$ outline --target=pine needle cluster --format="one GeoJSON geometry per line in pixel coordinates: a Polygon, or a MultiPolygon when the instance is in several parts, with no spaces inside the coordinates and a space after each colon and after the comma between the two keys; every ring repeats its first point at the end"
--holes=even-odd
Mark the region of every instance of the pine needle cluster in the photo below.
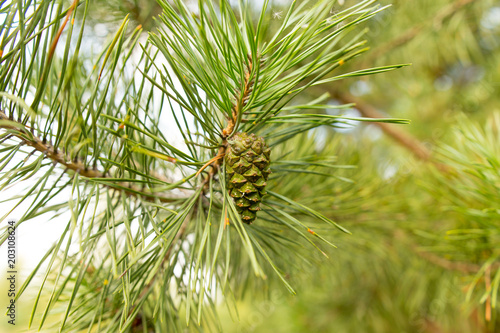
{"type": "MultiPolygon", "coordinates": [[[[320,126],[338,127],[350,120],[363,120],[316,112],[350,107],[326,104],[327,94],[310,101],[299,98],[306,89],[343,79],[386,72],[403,66],[388,66],[338,73],[340,67],[367,51],[361,26],[382,10],[373,0],[362,1],[337,13],[331,1],[293,2],[271,38],[269,1],[265,1],[256,20],[250,4],[242,0],[236,7],[226,1],[199,1],[194,10],[181,1],[158,1],[162,13],[146,39],[140,26],[134,28],[126,16],[99,53],[90,53],[86,50],[91,34],[86,30],[92,1],[5,1],[0,8],[5,17],[0,29],[1,36],[0,89],[1,190],[15,183],[26,186],[22,193],[9,199],[13,208],[0,219],[4,222],[21,203],[30,207],[17,218],[17,227],[42,214],[58,215],[70,211],[64,231],[21,287],[21,296],[31,284],[39,284],[28,325],[43,328],[56,326],[59,331],[94,331],[105,332],[182,330],[186,322],[218,330],[216,307],[222,297],[226,303],[253,287],[257,278],[278,277],[292,294],[294,290],[285,273],[298,257],[307,258],[310,249],[333,245],[330,239],[313,230],[318,224],[349,232],[319,211],[292,199],[279,181],[288,174],[328,174],[339,166],[324,157],[290,155],[294,147],[308,143],[301,134],[320,126]],[[228,163],[229,148],[242,134],[262,137],[270,148],[264,154],[272,155],[266,196],[260,191],[261,209],[253,224],[245,223],[246,216],[231,192],[228,163]],[[181,142],[175,142],[174,133],[180,133],[181,142]]],[[[400,119],[369,119],[404,124],[400,119]]],[[[4,229],[0,243],[8,237],[4,229]]]]}

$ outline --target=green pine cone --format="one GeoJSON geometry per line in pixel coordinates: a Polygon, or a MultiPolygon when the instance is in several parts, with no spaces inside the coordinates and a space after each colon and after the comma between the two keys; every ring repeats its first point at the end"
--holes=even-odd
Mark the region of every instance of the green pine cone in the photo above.
{"type": "Polygon", "coordinates": [[[254,134],[241,133],[237,133],[228,141],[229,145],[225,155],[227,187],[230,194],[233,198],[235,202],[237,210],[244,222],[249,224],[253,222],[256,218],[257,211],[261,210],[260,207],[261,198],[265,193],[264,189],[270,172],[269,166],[270,162],[270,149],[266,144],[263,138],[259,137],[254,134]]]}

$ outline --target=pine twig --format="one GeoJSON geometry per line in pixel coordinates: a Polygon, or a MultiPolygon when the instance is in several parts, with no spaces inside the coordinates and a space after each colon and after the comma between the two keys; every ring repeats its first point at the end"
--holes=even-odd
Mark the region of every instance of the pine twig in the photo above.
{"type": "Polygon", "coordinates": [[[218,171],[221,165],[227,149],[227,138],[233,134],[236,125],[241,112],[243,108],[247,103],[249,94],[252,92],[253,87],[253,83],[251,79],[252,64],[250,56],[249,58],[250,60],[247,64],[247,69],[245,75],[244,82],[244,86],[243,93],[241,97],[235,96],[235,101],[232,108],[232,117],[228,119],[227,127],[223,129],[222,134],[222,144],[218,151],[217,155],[214,159],[219,156],[212,165],[212,167],[202,183],[204,187],[204,192],[208,189],[207,186],[209,182],[215,175],[218,171]]]}
{"type": "Polygon", "coordinates": [[[211,159],[204,165],[199,169],[195,175],[195,177],[199,175],[206,167],[210,166],[210,165],[225,156],[222,154],[218,154],[220,155],[217,155],[211,159]]]}
{"type": "MultiPolygon", "coordinates": [[[[52,145],[44,142],[39,138],[33,135],[32,139],[27,139],[21,132],[29,133],[27,129],[21,130],[17,127],[6,124],[0,124],[0,129],[10,130],[13,131],[12,135],[21,140],[22,143],[33,148],[37,151],[40,152],[53,161],[53,162],[64,166],[65,170],[71,170],[78,174],[87,178],[93,178],[104,179],[109,178],[102,172],[94,169],[90,169],[80,161],[73,161],[69,160],[64,153],[60,150],[55,149],[52,145]]],[[[151,201],[158,199],[162,202],[172,202],[178,199],[159,196],[154,193],[142,193],[139,187],[129,185],[124,182],[120,182],[115,184],[102,184],[105,186],[114,190],[121,191],[130,196],[139,197],[137,196],[145,197],[146,200],[151,201]]],[[[11,121],[3,111],[0,111],[0,121],[11,121]]]]}
{"type": "MultiPolygon", "coordinates": [[[[212,167],[202,183],[204,194],[208,189],[208,184],[218,171],[221,165],[227,149],[227,138],[234,132],[238,117],[239,117],[242,109],[246,104],[248,97],[252,90],[253,83],[250,79],[251,75],[252,64],[250,61],[247,66],[247,72],[245,73],[244,88],[241,98],[235,98],[236,102],[233,104],[232,113],[232,117],[228,119],[227,127],[222,130],[222,144],[216,156],[211,159],[203,166],[199,169],[196,175],[200,174],[206,167],[210,166],[212,167]]],[[[165,266],[166,262],[170,259],[171,252],[176,244],[184,239],[187,228],[190,221],[190,215],[183,222],[175,236],[170,246],[162,260],[161,267],[165,266]]],[[[158,277],[161,271],[160,268],[145,287],[137,299],[141,299],[149,293],[158,277]]],[[[121,278],[127,271],[127,270],[120,275],[121,278]]]]}

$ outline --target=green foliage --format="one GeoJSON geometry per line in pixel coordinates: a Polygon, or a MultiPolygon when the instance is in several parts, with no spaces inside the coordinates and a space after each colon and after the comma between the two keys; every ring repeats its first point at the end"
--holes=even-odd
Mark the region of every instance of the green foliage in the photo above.
{"type": "MultiPolygon", "coordinates": [[[[499,41],[493,0],[451,0],[393,1],[392,7],[378,6],[376,1],[291,1],[281,8],[278,2],[264,1],[262,9],[244,1],[82,1],[4,1],[1,6],[0,113],[0,188],[9,207],[0,220],[16,217],[20,227],[29,226],[41,215],[65,223],[58,239],[21,287],[21,306],[31,305],[30,329],[71,332],[222,331],[355,332],[497,332],[499,324],[499,145],[499,41]],[[244,223],[227,188],[226,149],[237,131],[261,136],[271,148],[271,172],[258,216],[251,226],[244,223]],[[409,153],[378,133],[373,121],[407,123],[399,119],[362,119],[367,105],[385,115],[412,119],[412,125],[383,128],[401,143],[402,130],[423,141],[429,152],[421,162],[409,157],[409,153]],[[385,65],[412,62],[413,66],[387,73],[404,65],[385,65]]],[[[3,228],[0,244],[7,236],[3,228]]]]}
{"type": "MultiPolygon", "coordinates": [[[[362,1],[333,16],[331,1],[292,3],[281,26],[269,37],[267,0],[256,21],[246,1],[234,8],[226,1],[200,1],[195,12],[182,1],[158,1],[163,11],[157,28],[144,42],[140,27],[134,28],[126,16],[97,53],[85,52],[92,34],[86,34],[92,1],[4,2],[1,7],[6,16],[0,30],[2,36],[0,124],[2,145],[0,189],[16,183],[28,185],[20,194],[8,199],[14,208],[1,217],[2,222],[22,203],[30,207],[16,220],[19,226],[42,214],[71,213],[59,238],[20,288],[19,296],[37,283],[29,326],[62,331],[93,331],[106,332],[183,330],[185,323],[211,331],[221,328],[217,316],[217,293],[223,293],[225,303],[267,283],[259,278],[278,277],[290,292],[295,292],[285,274],[298,258],[307,263],[310,254],[303,246],[333,245],[317,228],[347,230],[317,210],[294,199],[292,190],[301,180],[288,181],[289,188],[279,188],[280,174],[299,173],[330,177],[325,171],[333,168],[331,156],[294,155],[290,150],[306,141],[297,135],[320,126],[339,127],[352,118],[318,113],[317,109],[343,109],[322,104],[329,96],[296,102],[306,89],[342,79],[390,71],[402,65],[379,67],[337,74],[333,71],[367,50],[360,25],[382,10],[372,0],[362,1]],[[244,224],[226,187],[224,159],[213,158],[225,154],[228,140],[238,131],[262,135],[279,156],[274,157],[277,177],[270,179],[269,196],[263,200],[264,208],[255,224],[244,224]],[[183,139],[180,144],[170,135],[175,128],[183,139]]],[[[395,119],[386,122],[403,123],[407,121],[395,119]]],[[[4,230],[0,242],[4,242],[7,234],[4,230]]]]}
{"type": "MultiPolygon", "coordinates": [[[[393,73],[330,84],[318,92],[330,91],[340,102],[347,93],[359,102],[358,110],[364,113],[366,104],[381,113],[412,119],[411,126],[405,126],[403,135],[412,134],[431,152],[429,160],[418,161],[411,157],[412,152],[395,144],[388,136],[380,137],[373,125],[359,126],[341,137],[341,144],[327,149],[338,156],[338,164],[356,164],[358,169],[342,171],[354,182],[349,188],[339,182],[326,182],[325,188],[308,177],[300,190],[308,204],[336,220],[353,233],[353,237],[336,239],[337,250],[333,253],[334,262],[294,276],[303,279],[295,299],[273,295],[265,300],[247,300],[242,320],[227,329],[248,327],[248,331],[285,331],[436,332],[497,332],[499,327],[498,295],[498,204],[500,200],[498,189],[498,92],[499,27],[495,18],[498,8],[494,1],[395,1],[391,8],[367,23],[370,28],[368,37],[374,49],[360,60],[366,67],[399,61],[412,62],[413,66],[393,73]],[[313,193],[321,193],[317,201],[308,196],[313,193]]],[[[338,133],[323,140],[340,140],[338,133]]]]}
{"type": "Polygon", "coordinates": [[[247,302],[250,306],[241,311],[240,320],[235,322],[227,321],[226,331],[237,331],[274,332],[278,331],[295,332],[428,332],[434,329],[441,329],[446,332],[473,332],[475,323],[464,320],[464,313],[460,308],[463,295],[457,287],[458,279],[450,272],[445,272],[421,258],[417,258],[411,250],[407,248],[407,239],[395,237],[393,233],[383,231],[383,226],[369,227],[378,221],[368,221],[362,226],[349,225],[355,236],[338,243],[339,247],[335,252],[331,261],[325,263],[311,274],[307,272],[297,284],[301,285],[295,298],[291,298],[278,290],[271,293],[270,297],[255,297],[247,302]]]}
{"type": "MultiPolygon", "coordinates": [[[[487,307],[498,308],[499,304],[500,271],[499,260],[500,225],[498,223],[500,216],[500,211],[498,205],[500,198],[500,167],[498,143],[500,139],[500,118],[498,113],[492,113],[484,126],[479,126],[462,117],[452,139],[453,145],[442,145],[437,152],[439,161],[450,170],[449,174],[435,173],[435,177],[427,185],[428,189],[441,203],[444,214],[449,214],[453,217],[447,225],[446,233],[434,235],[424,234],[423,236],[430,239],[429,248],[435,247],[435,252],[442,253],[449,259],[470,263],[469,269],[470,277],[466,297],[470,300],[475,294],[481,303],[487,303],[487,307]]],[[[493,311],[493,322],[497,312],[493,311]]]]}

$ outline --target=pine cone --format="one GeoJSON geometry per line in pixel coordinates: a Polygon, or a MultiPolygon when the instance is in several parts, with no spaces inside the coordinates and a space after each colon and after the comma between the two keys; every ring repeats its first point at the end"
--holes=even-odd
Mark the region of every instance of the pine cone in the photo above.
{"type": "Polygon", "coordinates": [[[266,144],[263,138],[259,137],[254,134],[241,133],[237,133],[228,141],[229,147],[225,154],[227,187],[230,194],[235,200],[237,210],[244,222],[250,224],[255,220],[257,211],[261,210],[260,205],[262,197],[265,193],[264,189],[269,175],[271,172],[269,168],[270,160],[270,149],[266,144]]]}

